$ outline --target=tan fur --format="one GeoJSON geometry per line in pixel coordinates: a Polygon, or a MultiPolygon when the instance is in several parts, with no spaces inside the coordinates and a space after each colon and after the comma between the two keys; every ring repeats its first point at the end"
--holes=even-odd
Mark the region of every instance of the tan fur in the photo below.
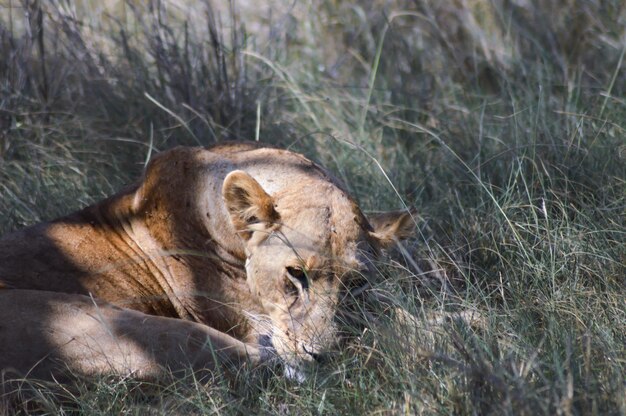
{"type": "Polygon", "coordinates": [[[80,374],[127,373],[151,378],[164,369],[179,369],[183,362],[199,368],[213,368],[214,359],[258,364],[265,354],[262,339],[271,340],[271,347],[289,366],[299,367],[332,348],[337,340],[336,314],[346,296],[345,289],[353,275],[367,271],[370,258],[378,253],[381,243],[407,236],[408,220],[403,212],[386,216],[379,230],[373,229],[345,190],[330,174],[299,154],[247,144],[231,144],[210,148],[178,148],[156,155],[138,183],[105,200],[66,217],[11,233],[0,240],[0,290],[0,343],[0,369],[12,367],[22,375],[33,369],[41,378],[70,371],[80,374]],[[190,344],[186,337],[208,340],[190,344]]]}

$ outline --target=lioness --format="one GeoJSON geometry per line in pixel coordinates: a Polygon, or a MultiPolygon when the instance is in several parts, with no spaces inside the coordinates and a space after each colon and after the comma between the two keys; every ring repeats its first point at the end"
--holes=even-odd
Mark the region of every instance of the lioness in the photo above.
{"type": "Polygon", "coordinates": [[[247,144],[231,144],[208,148],[177,148],[156,155],[138,183],[105,200],[65,217],[15,232],[0,239],[0,368],[44,378],[73,375],[128,374],[148,380],[182,368],[210,369],[227,362],[257,364],[273,352],[293,371],[319,359],[337,343],[337,315],[353,284],[371,269],[370,261],[386,245],[409,234],[413,224],[407,212],[387,213],[367,219],[342,186],[325,170],[297,153],[247,144]]]}

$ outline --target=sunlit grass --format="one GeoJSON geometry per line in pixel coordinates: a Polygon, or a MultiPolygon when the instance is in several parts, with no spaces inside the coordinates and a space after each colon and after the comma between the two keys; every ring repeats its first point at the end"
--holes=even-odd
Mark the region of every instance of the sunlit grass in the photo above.
{"type": "Polygon", "coordinates": [[[51,412],[75,411],[92,414],[250,413],[287,414],[405,413],[448,414],[622,414],[626,412],[626,152],[623,51],[625,6],[619,1],[516,2],[504,8],[500,2],[364,2],[326,1],[317,8],[305,3],[276,9],[273,21],[264,15],[252,23],[248,4],[242,2],[238,20],[204,13],[205,2],[163,2],[160,10],[131,2],[116,10],[123,18],[102,20],[89,8],[78,9],[76,18],[94,26],[79,25],[65,7],[45,3],[43,44],[38,44],[36,19],[10,25],[6,7],[0,11],[0,230],[4,232],[58,216],[105,197],[138,176],[149,154],[177,145],[203,145],[234,138],[254,139],[300,151],[333,170],[368,211],[416,207],[416,236],[379,263],[379,277],[370,294],[370,322],[333,362],[299,385],[282,378],[243,374],[235,381],[198,382],[191,377],[171,384],[148,386],[129,380],[88,381],[52,396],[49,386],[30,387],[28,408],[51,412]],[[184,24],[185,4],[197,12],[184,24]],[[259,31],[243,35],[242,23],[259,31]],[[32,37],[19,30],[30,23],[32,37]]]}

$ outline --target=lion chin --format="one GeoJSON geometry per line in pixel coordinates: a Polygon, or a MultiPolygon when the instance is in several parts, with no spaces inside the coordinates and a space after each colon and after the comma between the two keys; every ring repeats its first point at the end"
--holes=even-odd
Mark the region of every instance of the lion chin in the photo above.
{"type": "Polygon", "coordinates": [[[246,143],[232,143],[209,148],[178,147],[154,156],[139,181],[106,199],[67,216],[16,231],[0,238],[0,369],[14,375],[59,380],[81,376],[122,375],[151,380],[183,373],[190,368],[206,375],[219,371],[236,375],[241,367],[254,367],[278,357],[284,362],[284,376],[298,382],[305,381],[308,366],[315,365],[325,353],[338,347],[340,327],[336,316],[356,299],[354,287],[364,287],[374,270],[372,262],[385,248],[410,235],[414,225],[412,212],[402,211],[365,216],[347,190],[331,173],[298,153],[246,143]]]}

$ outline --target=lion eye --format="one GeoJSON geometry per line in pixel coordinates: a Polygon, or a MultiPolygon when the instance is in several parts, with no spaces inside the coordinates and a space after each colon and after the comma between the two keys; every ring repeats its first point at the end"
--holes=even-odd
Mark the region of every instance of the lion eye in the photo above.
{"type": "Polygon", "coordinates": [[[290,278],[286,278],[285,281],[285,292],[290,295],[295,296],[297,296],[299,292],[297,287],[296,286],[291,280],[290,278]]]}
{"type": "Polygon", "coordinates": [[[294,267],[288,267],[286,268],[288,275],[289,273],[290,278],[298,282],[303,290],[309,289],[308,288],[308,280],[306,274],[306,273],[302,268],[294,267]]]}

